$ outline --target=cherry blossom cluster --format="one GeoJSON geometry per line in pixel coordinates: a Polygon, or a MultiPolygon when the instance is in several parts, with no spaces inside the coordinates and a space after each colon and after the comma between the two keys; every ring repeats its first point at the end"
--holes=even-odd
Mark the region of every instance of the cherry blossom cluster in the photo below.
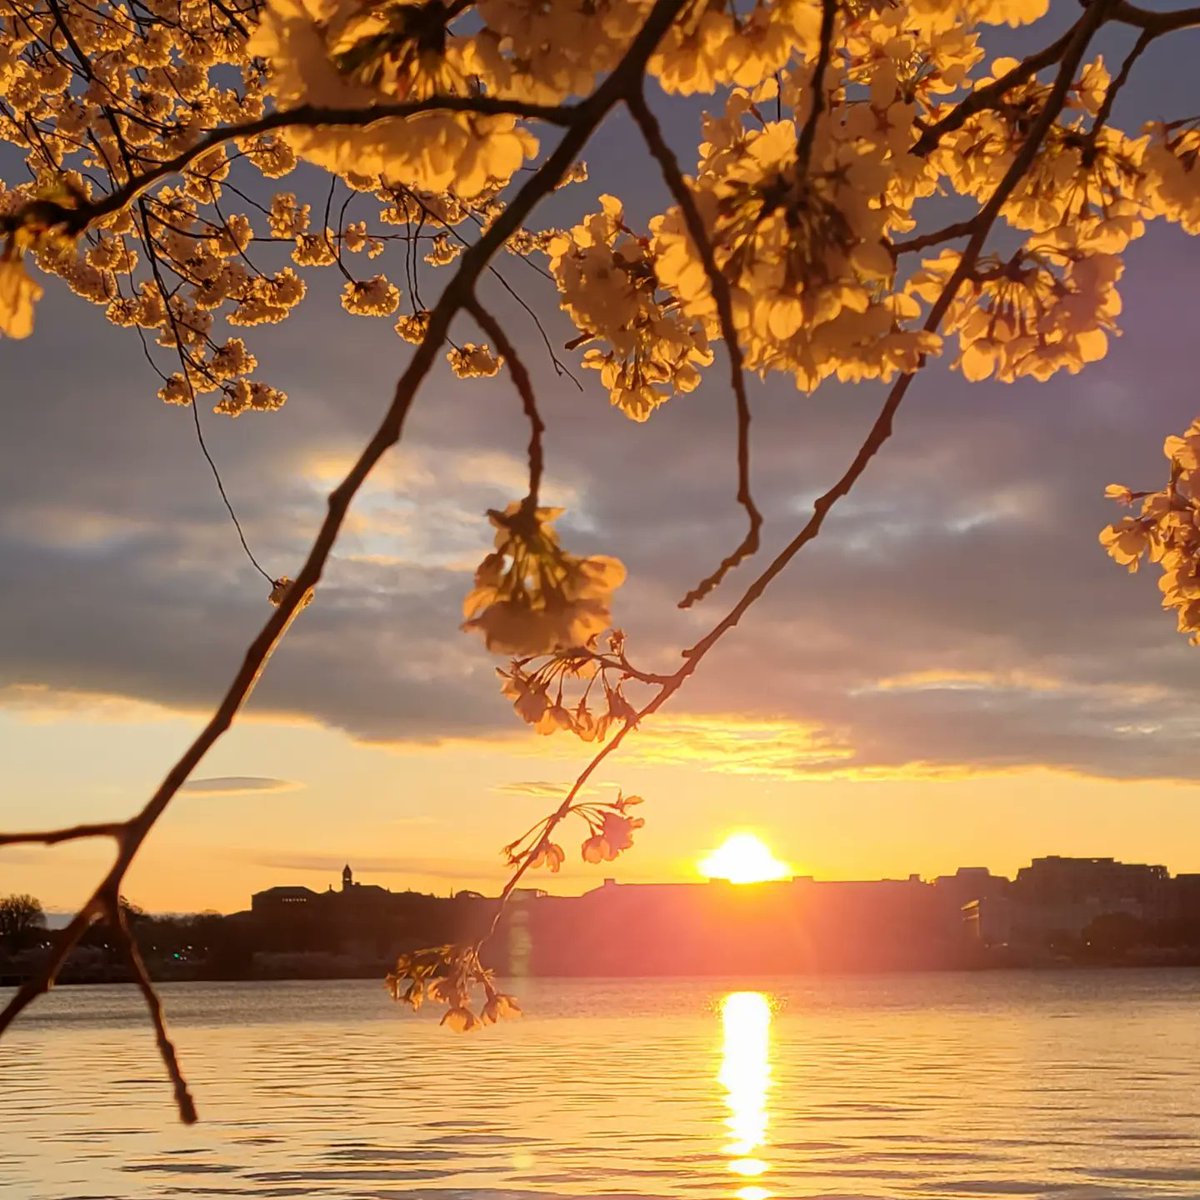
{"type": "MultiPolygon", "coordinates": [[[[499,990],[493,972],[481,965],[478,943],[436,947],[400,955],[394,969],[387,975],[385,983],[393,999],[417,1010],[427,1001],[447,1007],[440,1023],[458,1032],[471,1032],[504,1019],[519,1017],[522,1011],[516,998],[499,990]]],[[[582,819],[588,832],[581,845],[581,857],[585,863],[611,862],[633,846],[634,832],[644,826],[644,820],[629,811],[642,803],[640,796],[618,793],[614,800],[575,801],[540,821],[503,850],[507,861],[521,872],[542,867],[558,873],[566,856],[561,845],[550,838],[568,816],[582,819]]]]}
{"type": "MultiPolygon", "coordinates": [[[[1005,262],[992,258],[982,261],[953,301],[942,325],[948,334],[957,334],[960,352],[954,363],[968,380],[977,381],[992,377],[1007,383],[1026,375],[1043,381],[1062,368],[1074,374],[1086,364],[1103,358],[1121,306],[1115,286],[1123,267],[1117,255],[1064,252],[1049,247],[1039,254],[1023,250],[1005,262]]],[[[960,262],[959,252],[945,249],[936,260],[927,260],[907,284],[913,294],[933,303],[960,262]]]]}
{"type": "MultiPolygon", "coordinates": [[[[89,228],[79,243],[44,237],[35,224],[5,244],[0,329],[27,335],[40,286],[22,267],[24,256],[178,359],[163,375],[160,398],[181,405],[211,394],[218,412],[271,411],[287,399],[279,389],[250,379],[258,363],[242,341],[217,334],[218,319],[241,328],[285,319],[306,297],[305,269],[335,266],[345,277],[342,306],[355,316],[395,316],[399,336],[419,341],[427,314],[415,268],[451,267],[469,241],[461,227],[486,229],[504,209],[504,189],[539,150],[533,122],[514,112],[471,110],[472,100],[553,105],[584,95],[617,63],[652,8],[649,0],[542,6],[525,0],[360,3],[356,0],[126,0],[99,8],[72,0],[26,6],[0,0],[6,48],[0,66],[2,136],[24,148],[33,182],[0,194],[0,211],[44,197],[87,204],[197,143],[205,130],[242,127],[269,112],[304,105],[355,112],[430,101],[430,110],[349,124],[302,122],[217,143],[89,228]],[[256,199],[253,184],[286,177],[302,159],[329,169],[346,198],[320,216],[288,190],[256,199]],[[385,270],[355,274],[353,257],[380,258],[394,240],[402,246],[405,288],[385,270]],[[292,265],[255,266],[257,243],[283,244],[292,265]],[[373,196],[375,220],[347,211],[373,196]]],[[[684,3],[648,62],[648,73],[667,91],[714,96],[689,188],[726,284],[745,363],[759,372],[787,372],[807,391],[826,379],[889,379],[940,350],[940,334],[922,327],[932,287],[911,286],[898,261],[922,201],[947,190],[984,203],[1013,160],[1051,85],[1031,71],[925,146],[931,130],[972,92],[988,92],[1019,67],[1012,58],[984,63],[981,26],[1031,23],[1046,13],[1046,0],[914,0],[890,6],[838,2],[828,31],[822,0],[759,0],[751,5],[684,3]]],[[[1065,110],[1001,212],[1027,239],[1021,275],[1033,295],[1017,302],[1012,281],[975,277],[975,291],[996,293],[999,306],[1037,313],[1059,351],[994,355],[971,333],[954,361],[977,374],[994,357],[996,379],[1074,368],[1100,354],[1117,304],[1110,285],[1080,344],[1075,330],[1091,289],[1083,257],[1116,255],[1156,216],[1200,228],[1197,122],[1152,123],[1130,138],[1107,120],[1113,75],[1097,58],[1073,82],[1065,110]],[[1057,298],[1074,311],[1061,321],[1043,310],[1057,298]]],[[[600,210],[567,230],[515,231],[506,248],[523,256],[546,255],[585,365],[597,371],[614,404],[636,419],[697,386],[721,331],[706,267],[678,204],[649,221],[643,234],[626,225],[620,200],[603,196],[600,210]]],[[[493,375],[499,360],[483,346],[453,350],[452,368],[463,378],[493,375]]],[[[927,285],[948,261],[937,254],[915,270],[927,285]]],[[[587,178],[578,166],[562,182],[587,178]]]]}
{"type": "Polygon", "coordinates": [[[573,801],[537,823],[503,849],[509,864],[526,870],[544,867],[552,873],[557,873],[565,860],[565,853],[561,844],[550,839],[561,822],[571,815],[583,819],[589,833],[581,844],[581,857],[586,864],[614,860],[624,851],[632,848],[634,832],[645,824],[644,819],[631,815],[628,810],[644,802],[641,797],[619,793],[613,801],[573,801]]]}
{"type": "Polygon", "coordinates": [[[474,587],[464,601],[465,629],[480,631],[490,652],[526,656],[583,646],[611,625],[611,593],[625,580],[625,568],[618,560],[605,556],[578,557],[563,550],[551,525],[564,510],[513,502],[504,511],[490,510],[488,516],[495,529],[494,550],[485,557],[475,572],[474,587]]]}
{"type": "Polygon", "coordinates": [[[565,729],[587,742],[604,740],[612,726],[630,723],[637,720],[637,710],[622,690],[631,679],[646,679],[630,665],[625,656],[623,631],[613,630],[607,635],[603,652],[598,647],[599,639],[593,636],[585,646],[542,656],[540,663],[530,658],[513,660],[508,671],[497,669],[503,695],[510,699],[517,716],[544,736],[565,729]]]}
{"type": "Polygon", "coordinates": [[[1161,491],[1135,493],[1121,484],[1109,485],[1107,497],[1129,507],[1140,501],[1139,514],[1125,517],[1101,531],[1100,541],[1113,560],[1135,573],[1144,559],[1160,566],[1159,585],[1164,609],[1175,612],[1179,631],[1188,635],[1192,643],[1200,645],[1200,418],[1182,434],[1166,438],[1163,451],[1169,462],[1169,481],[1161,491]]]}
{"type": "Polygon", "coordinates": [[[715,331],[711,323],[689,316],[671,295],[663,296],[656,269],[657,261],[648,239],[635,237],[624,224],[622,202],[608,195],[601,197],[601,210],[570,230],[552,238],[548,247],[550,268],[558,287],[562,306],[581,332],[577,344],[593,343],[584,355],[583,366],[599,371],[612,403],[634,420],[646,420],[654,408],[674,394],[690,392],[701,382],[700,368],[713,362],[708,340],[715,331]]]}
{"type": "MultiPolygon", "coordinates": [[[[511,118],[434,113],[426,120],[373,124],[363,137],[405,142],[416,156],[411,164],[399,153],[377,163],[352,145],[321,217],[291,191],[272,191],[270,183],[290,174],[303,156],[320,163],[323,143],[343,144],[347,131],[281,129],[236,135],[289,103],[319,103],[324,69],[328,103],[341,106],[478,91],[478,77],[458,91],[453,70],[433,64],[428,42],[456,16],[437,4],[397,6],[389,17],[365,15],[357,4],[334,11],[249,0],[124,0],[95,6],[80,0],[0,1],[0,137],[25,151],[29,183],[0,188],[0,214],[22,212],[24,218],[0,247],[0,333],[22,338],[32,332],[34,307],[45,289],[27,270],[31,263],[103,309],[112,323],[138,332],[152,350],[163,402],[186,405],[211,395],[215,411],[231,416],[276,409],[287,400],[281,389],[250,378],[258,363],[243,341],[220,334],[218,322],[242,328],[282,321],[306,298],[305,269],[334,266],[344,275],[343,308],[357,316],[395,315],[403,294],[388,272],[354,273],[352,256],[377,259],[394,243],[401,251],[403,276],[415,284],[417,268],[452,264],[465,241],[452,230],[466,220],[484,227],[504,208],[499,195],[535,140],[511,118]],[[81,238],[61,237],[41,220],[45,201],[67,209],[96,204],[179,155],[190,160],[87,226],[81,238]],[[409,70],[372,33],[376,20],[410,19],[418,6],[428,13],[409,30],[424,48],[409,70]],[[197,150],[206,132],[229,130],[228,142],[197,150]],[[374,221],[361,208],[370,196],[378,202],[374,221]],[[504,145],[522,150],[504,166],[504,145]],[[429,144],[436,141],[444,160],[439,169],[429,144]],[[468,160],[481,164],[474,184],[468,160]]],[[[544,234],[521,232],[525,255],[544,245],[544,234]]],[[[468,374],[487,374],[485,358],[467,354],[468,374]]],[[[423,308],[417,295],[405,323],[418,323],[423,308]]]]}
{"type": "Polygon", "coordinates": [[[516,997],[499,991],[494,974],[480,963],[478,953],[471,946],[446,946],[400,955],[394,970],[386,977],[386,985],[393,999],[419,1010],[426,1001],[447,1006],[440,1023],[458,1032],[472,1032],[482,1026],[521,1016],[521,1009],[516,997]],[[482,1002],[476,1011],[476,993],[482,993],[482,1002]]]}

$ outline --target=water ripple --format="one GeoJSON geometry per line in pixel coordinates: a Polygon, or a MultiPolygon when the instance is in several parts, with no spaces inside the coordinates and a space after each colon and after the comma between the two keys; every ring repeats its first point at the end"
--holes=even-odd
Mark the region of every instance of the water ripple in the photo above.
{"type": "Polygon", "coordinates": [[[51,994],[0,1043],[0,1196],[5,1200],[159,1200],[175,1198],[354,1200],[976,1200],[1039,1196],[1057,1200],[1196,1200],[1200,1195],[1200,1021],[1200,972],[1130,971],[745,981],[528,981],[518,986],[531,1016],[469,1040],[450,1036],[430,1016],[406,1017],[371,982],[176,985],[162,989],[204,1121],[190,1130],[176,1124],[136,992],[120,987],[62,988],[51,994]]]}

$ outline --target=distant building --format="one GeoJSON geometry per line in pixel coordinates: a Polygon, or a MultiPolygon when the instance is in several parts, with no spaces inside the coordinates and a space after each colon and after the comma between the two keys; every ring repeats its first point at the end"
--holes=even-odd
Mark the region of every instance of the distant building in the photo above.
{"type": "Polygon", "coordinates": [[[987,867],[961,867],[952,875],[937,876],[933,881],[935,892],[941,902],[957,911],[961,911],[965,905],[973,901],[1004,896],[1011,886],[1011,881],[1005,877],[992,874],[987,867]]]}
{"type": "Polygon", "coordinates": [[[251,913],[262,915],[300,912],[300,906],[308,906],[308,911],[315,911],[318,906],[325,911],[333,911],[332,906],[342,907],[349,904],[359,907],[370,905],[387,905],[390,898],[398,895],[380,886],[355,883],[352,869],[348,863],[343,869],[341,891],[335,891],[331,885],[326,892],[317,892],[302,886],[275,886],[253,894],[251,900],[251,913]]]}
{"type": "Polygon", "coordinates": [[[251,911],[256,915],[266,915],[288,911],[295,911],[298,906],[310,905],[321,899],[321,894],[305,887],[287,886],[276,886],[252,895],[251,911]]]}
{"type": "Polygon", "coordinates": [[[1101,919],[1119,917],[1150,925],[1187,912],[1200,912],[1200,887],[1192,895],[1187,876],[1172,880],[1166,866],[1122,863],[1112,858],[1080,858],[1050,856],[1034,859],[1006,889],[974,899],[963,907],[964,920],[972,936],[983,945],[1064,951],[1087,941],[1088,930],[1101,919]]]}
{"type": "MultiPolygon", "coordinates": [[[[1037,962],[1108,953],[1115,947],[1141,945],[1152,934],[1165,944],[1200,946],[1200,873],[1171,879],[1165,867],[1099,858],[1038,857],[1011,880],[982,867],[963,867],[927,882],[914,874],[905,879],[820,881],[807,876],[740,886],[720,879],[694,883],[622,884],[611,878],[582,896],[552,896],[536,886],[515,889],[484,949],[488,964],[499,971],[540,975],[764,975],[791,972],[917,969],[982,965],[999,961],[1037,962]]],[[[339,888],[272,887],[253,895],[250,915],[258,949],[319,950],[334,944],[364,960],[418,948],[474,940],[493,930],[498,902],[468,890],[442,897],[357,882],[346,863],[339,888]]]]}
{"type": "MultiPolygon", "coordinates": [[[[261,945],[283,950],[314,949],[335,944],[361,956],[472,939],[479,936],[494,916],[496,901],[465,891],[444,898],[408,890],[397,893],[378,885],[356,882],[352,867],[347,863],[341,871],[341,888],[336,891],[332,884],[323,892],[295,886],[277,886],[252,894],[250,918],[258,924],[257,936],[261,945]]],[[[526,895],[537,895],[536,889],[524,889],[526,895]]]]}
{"type": "Polygon", "coordinates": [[[1122,863],[1111,858],[1076,858],[1050,856],[1034,859],[1030,865],[1018,871],[1012,890],[1018,900],[1035,904],[1084,904],[1090,901],[1102,904],[1131,901],[1149,905],[1157,900],[1170,877],[1166,866],[1122,863]]]}
{"type": "Polygon", "coordinates": [[[955,965],[969,949],[958,911],[938,902],[933,886],[914,876],[900,880],[818,882],[807,876],[740,886],[721,879],[698,883],[622,884],[607,878],[601,886],[579,897],[540,897],[520,907],[519,920],[505,922],[533,974],[583,975],[761,974],[816,970],[865,970],[955,965]]]}

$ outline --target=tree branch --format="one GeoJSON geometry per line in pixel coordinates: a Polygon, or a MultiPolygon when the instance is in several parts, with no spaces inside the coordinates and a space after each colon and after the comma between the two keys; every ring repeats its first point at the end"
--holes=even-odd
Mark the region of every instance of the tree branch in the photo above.
{"type": "Polygon", "coordinates": [[[626,101],[650,152],[658,163],[667,186],[679,206],[690,236],[699,254],[709,281],[730,364],[731,384],[736,401],[737,427],[738,502],[747,512],[749,527],[741,543],[720,564],[714,573],[702,581],[679,602],[679,607],[686,608],[705,597],[718,586],[728,572],[758,550],[763,519],[753,499],[750,483],[750,454],[749,437],[751,414],[746,387],[743,355],[735,324],[729,285],[716,261],[713,247],[695,200],[673,153],[666,142],[657,119],[646,102],[641,88],[631,92],[626,101]]]}
{"type": "Polygon", "coordinates": [[[47,954],[35,972],[24,981],[0,1013],[0,1037],[24,1009],[41,995],[49,991],[67,956],[100,913],[100,907],[94,894],[66,927],[59,932],[47,954]]]}
{"type": "MultiPolygon", "coordinates": [[[[570,814],[573,801],[592,774],[642,720],[660,709],[684,684],[712,648],[730,631],[804,547],[818,536],[830,509],[848,494],[893,432],[893,419],[918,371],[909,371],[895,381],[868,435],[848,467],[834,485],[815,501],[809,521],[750,586],[733,608],[699,641],[683,652],[685,661],[653,697],[588,762],[557,809],[547,819],[543,838],[524,856],[504,888],[491,931],[495,931],[504,904],[534,861],[541,845],[557,825],[570,814]]],[[[1096,0],[1076,27],[1046,105],[1033,124],[1026,140],[979,216],[978,224],[954,273],[949,277],[922,327],[928,333],[938,328],[961,286],[974,267],[1001,208],[1032,161],[1050,127],[1060,113],[1082,57],[1112,0],[1096,0]]]]}
{"type": "Polygon", "coordinates": [[[837,8],[837,0],[822,0],[822,17],[819,36],[819,48],[812,79],[812,103],[797,144],[797,157],[801,175],[807,175],[815,138],[817,122],[825,107],[824,81],[831,55],[837,8]]]}
{"type": "Polygon", "coordinates": [[[1200,26],[1200,7],[1195,7],[1167,12],[1153,12],[1122,1],[1116,5],[1111,17],[1113,20],[1140,28],[1156,36],[1187,28],[1200,26]]]}
{"type": "Polygon", "coordinates": [[[15,229],[28,217],[76,236],[97,221],[123,209],[154,184],[181,171],[206,152],[232,141],[287,127],[368,127],[382,120],[411,117],[432,112],[462,112],[483,115],[504,115],[541,120],[560,126],[571,126],[582,105],[552,106],[505,100],[485,96],[465,97],[444,96],[424,101],[394,103],[347,110],[309,104],[271,113],[245,124],[217,129],[173,157],[132,178],[98,201],[84,202],[74,207],[47,200],[36,200],[0,217],[0,233],[15,229]]]}
{"type": "Polygon", "coordinates": [[[58,829],[15,833],[0,833],[0,846],[23,844],[36,844],[53,845],[68,841],[100,837],[108,837],[119,838],[124,827],[122,823],[110,822],[104,823],[83,824],[58,829]]]}
{"type": "Polygon", "coordinates": [[[1098,136],[1110,117],[1117,96],[1128,80],[1133,67],[1157,34],[1144,27],[1134,45],[1124,60],[1118,73],[1110,82],[1096,116],[1085,140],[1085,162],[1090,162],[1095,153],[1098,136]]]}
{"type": "Polygon", "coordinates": [[[967,236],[973,232],[979,213],[970,218],[956,222],[934,231],[890,243],[890,250],[894,256],[905,253],[919,251],[935,245],[967,236]]]}
{"type": "Polygon", "coordinates": [[[116,934],[118,946],[145,1001],[155,1033],[156,1043],[173,1087],[174,1097],[181,1121],[185,1124],[194,1124],[198,1119],[194,1101],[179,1064],[175,1048],[167,1030],[161,1001],[149,977],[140,950],[129,926],[128,920],[118,898],[108,903],[106,915],[116,934]]]}
{"type": "Polygon", "coordinates": [[[466,305],[467,310],[483,331],[496,346],[503,358],[520,398],[530,426],[530,441],[528,446],[529,490],[526,502],[530,508],[536,508],[544,469],[543,436],[546,428],[540,415],[530,376],[512,343],[497,320],[482,305],[473,295],[466,305]]]}
{"type": "Polygon", "coordinates": [[[1073,37],[1085,18],[1081,18],[1079,22],[1044,49],[1028,56],[1014,67],[984,87],[975,89],[944,117],[926,129],[910,150],[913,155],[925,156],[935,149],[944,135],[962,127],[970,117],[984,110],[996,107],[1008,91],[1025,83],[1039,71],[1059,61],[1071,43],[1073,37]]]}
{"type": "MultiPolygon", "coordinates": [[[[572,110],[575,114],[558,145],[476,243],[464,252],[457,270],[431,312],[426,333],[396,385],[393,399],[381,422],[349,472],[328,498],[328,510],[299,574],[278,599],[278,606],[248,647],[242,663],[213,714],[141,810],[121,826],[116,859],[94,893],[59,936],[37,972],[23,984],[0,1013],[0,1036],[29,1004],[49,989],[67,956],[94,920],[108,911],[127,870],[153,826],[200,761],[231,726],[291,624],[310,598],[345,521],[351,502],[379,460],[399,441],[405,418],[448,333],[451,321],[472,299],[476,282],[491,258],[518,229],[535,206],[555,189],[599,124],[628,91],[686,0],[658,0],[619,64],[595,92],[572,110]]],[[[144,182],[126,199],[129,203],[148,184],[144,182]]],[[[157,1032],[165,1027],[152,1007],[157,1032]]],[[[186,1121],[188,1111],[181,1101],[180,1113],[186,1121]]]]}

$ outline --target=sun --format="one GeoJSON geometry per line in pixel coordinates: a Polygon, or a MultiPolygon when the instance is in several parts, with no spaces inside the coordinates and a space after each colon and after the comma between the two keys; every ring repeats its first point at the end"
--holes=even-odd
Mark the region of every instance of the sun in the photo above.
{"type": "Polygon", "coordinates": [[[787,878],[791,872],[788,865],[775,858],[771,851],[756,835],[749,833],[738,833],[729,835],[722,845],[698,863],[700,871],[709,878],[725,880],[735,884],[755,883],[787,878]]]}

